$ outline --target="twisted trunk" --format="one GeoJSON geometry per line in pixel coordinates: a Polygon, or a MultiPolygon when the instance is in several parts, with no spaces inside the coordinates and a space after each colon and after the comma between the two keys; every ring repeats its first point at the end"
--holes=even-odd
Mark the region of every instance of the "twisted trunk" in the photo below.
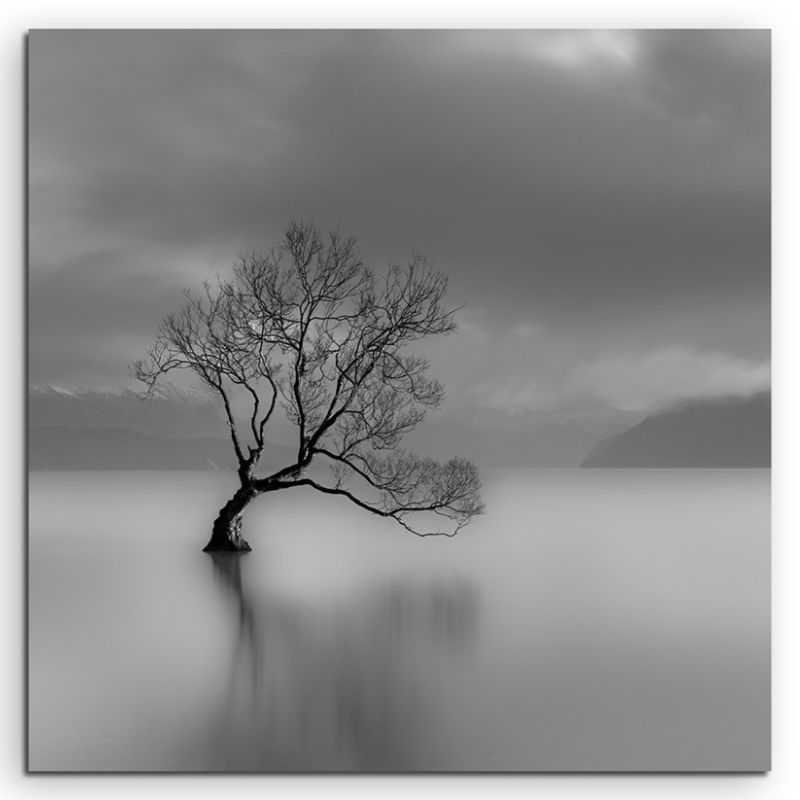
{"type": "Polygon", "coordinates": [[[260,493],[250,484],[244,484],[222,508],[214,522],[211,537],[207,545],[203,548],[204,552],[247,552],[252,549],[249,544],[241,535],[242,519],[242,513],[246,506],[260,493]]]}

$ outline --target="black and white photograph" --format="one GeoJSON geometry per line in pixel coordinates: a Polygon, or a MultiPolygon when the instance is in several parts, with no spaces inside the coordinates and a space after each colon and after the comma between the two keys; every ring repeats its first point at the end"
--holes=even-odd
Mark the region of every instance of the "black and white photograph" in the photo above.
{"type": "Polygon", "coordinates": [[[764,773],[771,767],[771,32],[757,28],[259,29],[41,29],[27,35],[27,313],[26,770],[37,773],[764,773]]]}

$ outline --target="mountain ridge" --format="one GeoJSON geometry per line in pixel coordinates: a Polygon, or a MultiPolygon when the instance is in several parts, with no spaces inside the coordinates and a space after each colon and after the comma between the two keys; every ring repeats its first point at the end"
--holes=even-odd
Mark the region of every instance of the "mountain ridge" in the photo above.
{"type": "MultiPolygon", "coordinates": [[[[211,437],[185,438],[162,438],[127,429],[107,428],[72,428],[61,426],[32,428],[28,435],[28,461],[30,470],[195,470],[235,471],[236,461],[230,440],[211,437]]],[[[285,445],[268,443],[261,462],[265,469],[276,469],[291,461],[296,453],[295,449],[285,445]]]]}
{"type": "MultiPolygon", "coordinates": [[[[213,396],[200,391],[169,385],[148,399],[130,389],[104,390],[42,386],[30,386],[28,398],[30,469],[233,469],[235,464],[224,418],[213,396]]],[[[745,402],[731,399],[724,401],[688,401],[651,415],[605,407],[578,409],[523,410],[512,413],[485,407],[473,407],[435,412],[405,438],[404,445],[419,454],[440,459],[458,456],[475,461],[481,468],[558,468],[620,466],[751,465],[741,454],[725,459],[685,459],[647,455],[622,457],[615,455],[631,436],[640,437],[642,424],[646,433],[653,421],[697,407],[712,408],[745,402]]],[[[288,422],[278,420],[271,438],[279,442],[292,441],[288,422]]],[[[296,447],[277,443],[273,447],[292,458],[296,447]]],[[[762,424],[750,447],[758,449],[764,437],[762,424]]],[[[769,462],[769,453],[755,460],[759,466],[769,462]]],[[[681,437],[674,431],[668,437],[674,446],[681,437]]],[[[703,431],[693,433],[689,439],[703,441],[703,431]]],[[[750,430],[755,422],[740,424],[741,430],[750,430]]]]}
{"type": "Polygon", "coordinates": [[[687,401],[652,414],[626,431],[598,443],[580,465],[585,468],[769,468],[771,461],[771,392],[762,392],[747,398],[722,398],[713,400],[687,401]]]}
{"type": "Polygon", "coordinates": [[[71,389],[46,385],[28,387],[28,429],[45,427],[96,428],[111,428],[135,430],[143,434],[171,438],[188,438],[208,436],[209,431],[217,431],[224,435],[224,423],[221,413],[211,397],[202,392],[172,385],[160,388],[154,396],[146,399],[140,394],[128,388],[117,390],[71,389]]]}

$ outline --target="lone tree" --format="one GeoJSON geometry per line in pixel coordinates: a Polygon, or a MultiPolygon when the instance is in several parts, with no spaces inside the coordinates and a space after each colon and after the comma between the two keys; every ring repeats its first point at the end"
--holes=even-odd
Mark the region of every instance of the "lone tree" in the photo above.
{"type": "Polygon", "coordinates": [[[354,239],[332,233],[324,237],[314,225],[292,221],[278,246],[267,254],[252,253],[241,257],[234,267],[232,278],[205,284],[201,294],[186,291],[182,310],[165,318],[146,359],[132,363],[132,374],[146,384],[148,396],[162,377],[174,370],[188,369],[221,399],[238,465],[239,488],[219,512],[205,551],[247,551],[251,549],[241,534],[242,512],[260,494],[302,486],[345,498],[365,510],[393,520],[416,535],[453,535],[483,510],[477,468],[465,459],[454,458],[444,463],[412,455],[400,447],[401,437],[422,421],[428,409],[438,407],[443,397],[443,385],[426,375],[428,360],[405,352],[405,346],[427,336],[454,331],[453,312],[442,308],[446,277],[432,270],[422,256],[415,256],[406,267],[392,266],[380,280],[360,260],[354,239]],[[269,445],[265,437],[277,406],[282,408],[298,432],[296,460],[271,474],[259,474],[259,461],[269,445]],[[313,464],[328,464],[322,476],[308,468],[313,464]],[[248,406],[244,415],[234,411],[243,398],[248,406]]]}

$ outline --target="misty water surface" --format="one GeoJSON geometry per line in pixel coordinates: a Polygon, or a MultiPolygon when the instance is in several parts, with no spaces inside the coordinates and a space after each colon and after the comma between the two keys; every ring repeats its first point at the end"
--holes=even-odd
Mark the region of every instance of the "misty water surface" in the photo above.
{"type": "Polygon", "coordinates": [[[765,471],[650,471],[506,471],[486,475],[488,513],[454,539],[418,539],[343,502],[300,490],[259,498],[244,523],[254,552],[240,558],[213,558],[201,552],[214,514],[232,488],[228,478],[212,473],[33,473],[30,482],[29,612],[29,760],[33,770],[762,770],[769,766],[769,473],[765,471]]]}

